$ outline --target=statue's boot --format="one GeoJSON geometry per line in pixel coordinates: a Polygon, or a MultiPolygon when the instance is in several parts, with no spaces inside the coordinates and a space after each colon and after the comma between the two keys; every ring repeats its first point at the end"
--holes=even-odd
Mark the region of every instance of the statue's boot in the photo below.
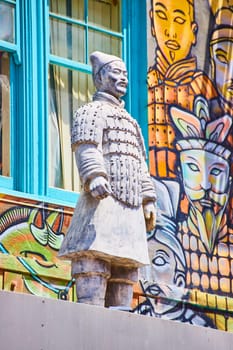
{"type": "Polygon", "coordinates": [[[131,306],[133,294],[133,287],[134,283],[138,280],[138,268],[130,268],[123,266],[113,265],[111,269],[111,276],[107,284],[107,288],[105,300],[105,306],[107,307],[114,308],[122,310],[131,310],[131,306]]]}
{"type": "Polygon", "coordinates": [[[77,301],[80,303],[93,304],[91,305],[105,306],[105,296],[106,292],[107,282],[110,276],[110,263],[100,259],[82,257],[72,262],[72,276],[75,278],[76,284],[77,301]]]}

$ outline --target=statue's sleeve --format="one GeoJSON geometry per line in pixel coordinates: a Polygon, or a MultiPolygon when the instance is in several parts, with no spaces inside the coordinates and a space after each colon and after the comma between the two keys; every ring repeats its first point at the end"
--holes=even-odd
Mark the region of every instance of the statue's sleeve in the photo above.
{"type": "Polygon", "coordinates": [[[103,130],[104,124],[104,117],[102,114],[102,106],[94,102],[87,104],[82,106],[78,108],[74,115],[74,120],[72,129],[71,140],[72,148],[74,151],[77,145],[85,143],[94,144],[97,146],[102,143],[103,130]]]}
{"type": "Polygon", "coordinates": [[[102,115],[101,106],[94,104],[85,105],[81,107],[76,111],[72,131],[72,135],[71,140],[72,144],[72,148],[75,153],[76,162],[81,180],[85,191],[89,191],[89,184],[92,179],[98,176],[102,176],[108,178],[104,163],[102,151],[102,141],[104,125],[104,116],[102,115]]]}

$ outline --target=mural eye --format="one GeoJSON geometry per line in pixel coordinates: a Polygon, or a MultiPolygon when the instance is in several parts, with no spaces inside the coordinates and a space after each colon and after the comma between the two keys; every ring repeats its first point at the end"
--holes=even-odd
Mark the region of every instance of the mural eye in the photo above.
{"type": "Polygon", "coordinates": [[[217,54],[216,57],[221,63],[228,64],[229,63],[226,55],[222,54],[217,54]]]}
{"type": "Polygon", "coordinates": [[[210,173],[212,175],[217,176],[222,173],[222,170],[218,168],[213,168],[210,173]]]}
{"type": "Polygon", "coordinates": [[[175,22],[179,24],[183,24],[187,21],[183,18],[179,17],[175,17],[174,22],[175,22]]]}
{"type": "Polygon", "coordinates": [[[155,11],[155,12],[160,19],[167,20],[167,18],[166,13],[160,10],[159,10],[155,11]]]}
{"type": "Polygon", "coordinates": [[[195,172],[198,172],[199,171],[199,167],[195,164],[193,163],[189,163],[187,164],[190,169],[195,172]]]}
{"type": "Polygon", "coordinates": [[[156,256],[158,257],[155,257],[152,261],[153,264],[157,266],[165,266],[163,265],[167,264],[167,262],[164,257],[160,256],[156,256]]]}

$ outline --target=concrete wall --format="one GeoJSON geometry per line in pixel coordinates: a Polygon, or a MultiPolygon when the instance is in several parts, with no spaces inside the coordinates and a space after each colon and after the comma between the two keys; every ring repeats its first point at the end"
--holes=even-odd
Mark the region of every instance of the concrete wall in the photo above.
{"type": "Polygon", "coordinates": [[[0,292],[0,346],[1,350],[92,350],[129,350],[166,349],[173,350],[177,349],[182,350],[206,349],[217,350],[221,349],[228,350],[233,349],[233,334],[221,331],[170,321],[139,315],[80,304],[9,292],[0,292]]]}

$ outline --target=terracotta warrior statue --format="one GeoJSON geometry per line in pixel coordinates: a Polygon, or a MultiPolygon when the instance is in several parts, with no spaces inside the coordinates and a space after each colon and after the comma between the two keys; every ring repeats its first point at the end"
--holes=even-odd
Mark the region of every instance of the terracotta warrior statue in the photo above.
{"type": "Polygon", "coordinates": [[[78,108],[75,115],[72,133],[72,147],[75,153],[77,165],[82,185],[82,189],[70,226],[60,249],[59,256],[72,261],[72,275],[76,281],[77,298],[79,302],[109,307],[130,308],[133,290],[133,284],[138,280],[138,268],[149,263],[148,251],[146,237],[146,230],[152,230],[155,225],[155,209],[156,193],[146,166],[144,142],[139,125],[124,108],[124,102],[120,99],[126,92],[128,83],[126,65],[120,58],[95,51],[91,54],[90,59],[93,71],[93,80],[97,91],[93,97],[93,101],[78,108]]]}

